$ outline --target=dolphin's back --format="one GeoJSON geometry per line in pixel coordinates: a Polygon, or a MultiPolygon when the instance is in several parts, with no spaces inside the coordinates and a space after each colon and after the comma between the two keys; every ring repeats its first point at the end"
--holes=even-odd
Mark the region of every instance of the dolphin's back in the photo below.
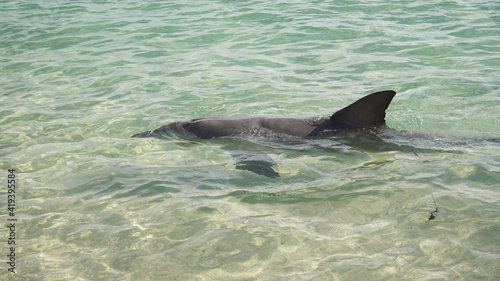
{"type": "Polygon", "coordinates": [[[364,97],[331,115],[330,118],[322,119],[308,118],[310,119],[290,118],[254,117],[225,117],[199,118],[186,121],[174,122],[153,131],[148,131],[133,135],[132,137],[145,137],[154,135],[171,130],[185,135],[197,137],[203,139],[208,139],[216,137],[243,135],[255,135],[277,137],[284,137],[288,136],[297,137],[302,137],[315,136],[325,130],[334,129],[360,128],[364,127],[377,126],[385,124],[385,112],[396,92],[388,90],[374,93],[364,97]]]}
{"type": "Polygon", "coordinates": [[[168,125],[169,128],[177,131],[181,131],[189,135],[193,135],[199,138],[208,139],[215,137],[243,135],[268,136],[271,137],[284,137],[289,136],[304,137],[310,135],[317,127],[318,123],[311,119],[289,118],[255,117],[226,117],[222,118],[214,117],[212,118],[201,118],[180,122],[175,122],[168,125]]]}
{"type": "Polygon", "coordinates": [[[229,136],[234,135],[238,132],[241,134],[250,132],[252,128],[257,128],[261,126],[261,117],[213,117],[209,118],[198,118],[187,121],[175,122],[167,125],[172,129],[196,136],[197,138],[208,139],[215,137],[229,136]]]}

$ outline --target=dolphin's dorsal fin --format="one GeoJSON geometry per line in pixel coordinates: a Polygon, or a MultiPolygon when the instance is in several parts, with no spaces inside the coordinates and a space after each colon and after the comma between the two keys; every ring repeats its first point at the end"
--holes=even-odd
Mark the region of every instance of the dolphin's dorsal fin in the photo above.
{"type": "Polygon", "coordinates": [[[376,126],[385,124],[385,112],[396,93],[395,91],[389,90],[374,93],[364,97],[331,115],[330,120],[333,121],[340,122],[353,127],[363,127],[376,126]]]}

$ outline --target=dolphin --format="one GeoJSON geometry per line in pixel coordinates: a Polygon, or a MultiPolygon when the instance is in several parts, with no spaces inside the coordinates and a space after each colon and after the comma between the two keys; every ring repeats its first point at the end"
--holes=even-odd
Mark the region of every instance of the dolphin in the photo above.
{"type": "Polygon", "coordinates": [[[336,112],[327,118],[287,118],[265,117],[218,117],[198,118],[186,121],[180,121],[171,123],[154,130],[142,132],[134,135],[131,137],[146,137],[166,134],[179,133],[188,137],[196,137],[202,139],[209,139],[228,136],[253,136],[290,137],[304,138],[317,136],[323,132],[329,130],[351,129],[371,127],[377,127],[385,125],[385,120],[386,110],[397,92],[390,90],[386,90],[373,93],[364,97],[336,112]]]}

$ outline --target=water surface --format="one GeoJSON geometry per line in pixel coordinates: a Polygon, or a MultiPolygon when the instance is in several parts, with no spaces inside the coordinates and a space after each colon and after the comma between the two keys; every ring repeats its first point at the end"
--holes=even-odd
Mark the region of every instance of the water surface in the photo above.
{"type": "MultiPolygon", "coordinates": [[[[0,165],[4,180],[12,167],[18,176],[17,201],[16,275],[8,272],[5,261],[0,276],[3,280],[497,280],[500,273],[500,82],[500,5],[495,1],[186,1],[3,1],[0,5],[0,165]],[[370,92],[392,88],[398,92],[387,112],[387,126],[405,132],[379,140],[329,137],[303,141],[280,141],[255,138],[196,141],[181,139],[131,139],[130,135],[174,121],[207,116],[248,116],[309,117],[326,116],[370,92]],[[268,177],[237,168],[233,153],[266,154],[281,177],[268,177]],[[430,213],[439,208],[435,218],[429,221],[430,213]]],[[[1,198],[2,220],[7,222],[7,192],[1,198]]],[[[1,254],[8,254],[6,241],[1,254]]]]}

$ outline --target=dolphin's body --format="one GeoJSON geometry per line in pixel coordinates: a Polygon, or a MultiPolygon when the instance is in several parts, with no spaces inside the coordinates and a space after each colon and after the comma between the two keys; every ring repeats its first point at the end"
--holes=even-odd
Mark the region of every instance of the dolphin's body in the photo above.
{"type": "Polygon", "coordinates": [[[312,118],[305,119],[295,118],[253,117],[243,117],[201,118],[194,119],[187,121],[174,122],[152,131],[147,131],[133,135],[132,137],[146,137],[173,131],[188,136],[193,136],[203,139],[210,139],[215,137],[255,135],[279,137],[297,137],[302,138],[316,136],[326,130],[350,129],[381,126],[385,124],[385,112],[396,93],[391,90],[387,90],[374,93],[366,96],[346,107],[336,112],[329,117],[324,119],[312,118]]]}

